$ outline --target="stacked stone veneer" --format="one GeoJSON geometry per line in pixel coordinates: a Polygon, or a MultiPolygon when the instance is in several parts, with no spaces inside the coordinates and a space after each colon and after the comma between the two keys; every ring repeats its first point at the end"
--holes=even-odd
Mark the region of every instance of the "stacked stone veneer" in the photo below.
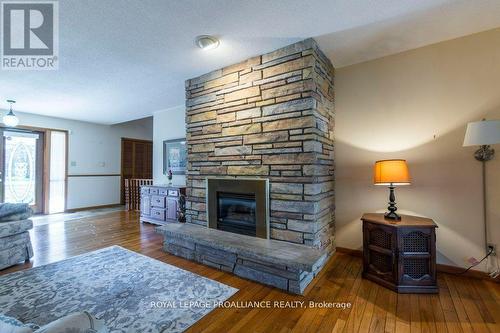
{"type": "Polygon", "coordinates": [[[187,138],[188,156],[187,187],[187,223],[207,225],[205,178],[210,177],[224,177],[228,178],[249,177],[268,178],[270,182],[270,238],[322,248],[331,248],[334,232],[334,143],[333,139],[334,119],[334,68],[313,39],[308,39],[263,55],[251,58],[247,60],[186,81],[187,138]]]}

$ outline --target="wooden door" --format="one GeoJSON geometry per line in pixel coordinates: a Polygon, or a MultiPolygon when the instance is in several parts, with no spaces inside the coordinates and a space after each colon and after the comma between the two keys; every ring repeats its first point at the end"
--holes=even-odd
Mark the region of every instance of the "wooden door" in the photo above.
{"type": "Polygon", "coordinates": [[[124,180],[133,178],[140,179],[152,179],[152,158],[153,160],[152,152],[153,146],[152,141],[134,139],[122,138],[121,186],[121,201],[123,205],[125,201],[124,188],[124,180]]]}

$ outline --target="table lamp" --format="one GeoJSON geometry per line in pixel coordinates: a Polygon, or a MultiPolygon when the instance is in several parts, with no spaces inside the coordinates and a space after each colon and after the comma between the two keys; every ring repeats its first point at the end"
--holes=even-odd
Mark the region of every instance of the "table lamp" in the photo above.
{"type": "Polygon", "coordinates": [[[484,239],[487,252],[489,251],[488,244],[487,214],[486,199],[486,162],[493,159],[495,151],[489,146],[491,145],[500,143],[500,120],[484,120],[482,121],[468,123],[464,140],[463,146],[479,146],[479,149],[475,151],[474,156],[476,160],[482,162],[482,180],[483,202],[484,239]]]}
{"type": "Polygon", "coordinates": [[[389,212],[385,213],[385,218],[395,220],[401,220],[401,217],[396,212],[397,209],[395,199],[395,194],[394,192],[395,186],[404,185],[410,185],[410,176],[406,160],[398,159],[393,159],[389,160],[380,160],[375,162],[374,169],[374,185],[383,185],[388,186],[390,191],[389,198],[389,204],[388,208],[389,212]]]}

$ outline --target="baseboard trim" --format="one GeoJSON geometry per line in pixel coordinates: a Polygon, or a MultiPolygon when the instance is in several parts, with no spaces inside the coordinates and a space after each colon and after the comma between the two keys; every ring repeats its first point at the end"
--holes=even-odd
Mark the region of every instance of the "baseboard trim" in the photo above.
{"type": "MultiPolygon", "coordinates": [[[[483,279],[498,283],[500,283],[500,277],[498,277],[494,279],[489,276],[488,273],[482,271],[474,270],[472,270],[472,269],[467,272],[459,275],[472,278],[483,279]]],[[[441,264],[437,264],[437,271],[442,273],[457,274],[462,273],[465,269],[465,268],[449,265],[441,264]]]]}
{"type": "MultiPolygon", "coordinates": [[[[495,283],[500,283],[500,277],[493,279],[485,272],[470,269],[467,273],[461,274],[461,276],[479,279],[484,279],[490,281],[497,282],[495,283]]],[[[456,274],[463,272],[465,268],[449,265],[441,264],[437,264],[436,267],[437,271],[441,273],[456,274]]],[[[362,258],[363,254],[363,251],[358,249],[352,249],[341,247],[337,247],[337,252],[346,254],[362,258]]]]}
{"type": "Polygon", "coordinates": [[[336,247],[337,252],[352,255],[350,256],[362,257],[362,250],[345,248],[343,247],[336,247]]]}
{"type": "Polygon", "coordinates": [[[64,212],[66,213],[72,213],[77,212],[94,209],[111,208],[115,207],[122,206],[120,203],[116,203],[114,204],[101,205],[95,206],[82,207],[70,209],[68,209],[64,212]]]}
{"type": "Polygon", "coordinates": [[[70,174],[66,176],[69,177],[105,177],[119,177],[122,175],[120,174],[70,174]]]}

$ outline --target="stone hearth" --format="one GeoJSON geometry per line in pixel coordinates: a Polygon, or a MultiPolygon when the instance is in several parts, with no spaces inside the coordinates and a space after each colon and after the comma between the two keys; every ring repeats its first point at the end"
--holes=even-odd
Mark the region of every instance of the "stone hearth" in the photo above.
{"type": "Polygon", "coordinates": [[[165,238],[164,247],[165,251],[190,260],[194,260],[203,264],[225,271],[230,272],[242,277],[279,288],[295,294],[302,294],[306,288],[322,267],[328,258],[328,254],[323,251],[302,245],[265,239],[232,233],[190,224],[170,224],[156,228],[165,238]]]}

